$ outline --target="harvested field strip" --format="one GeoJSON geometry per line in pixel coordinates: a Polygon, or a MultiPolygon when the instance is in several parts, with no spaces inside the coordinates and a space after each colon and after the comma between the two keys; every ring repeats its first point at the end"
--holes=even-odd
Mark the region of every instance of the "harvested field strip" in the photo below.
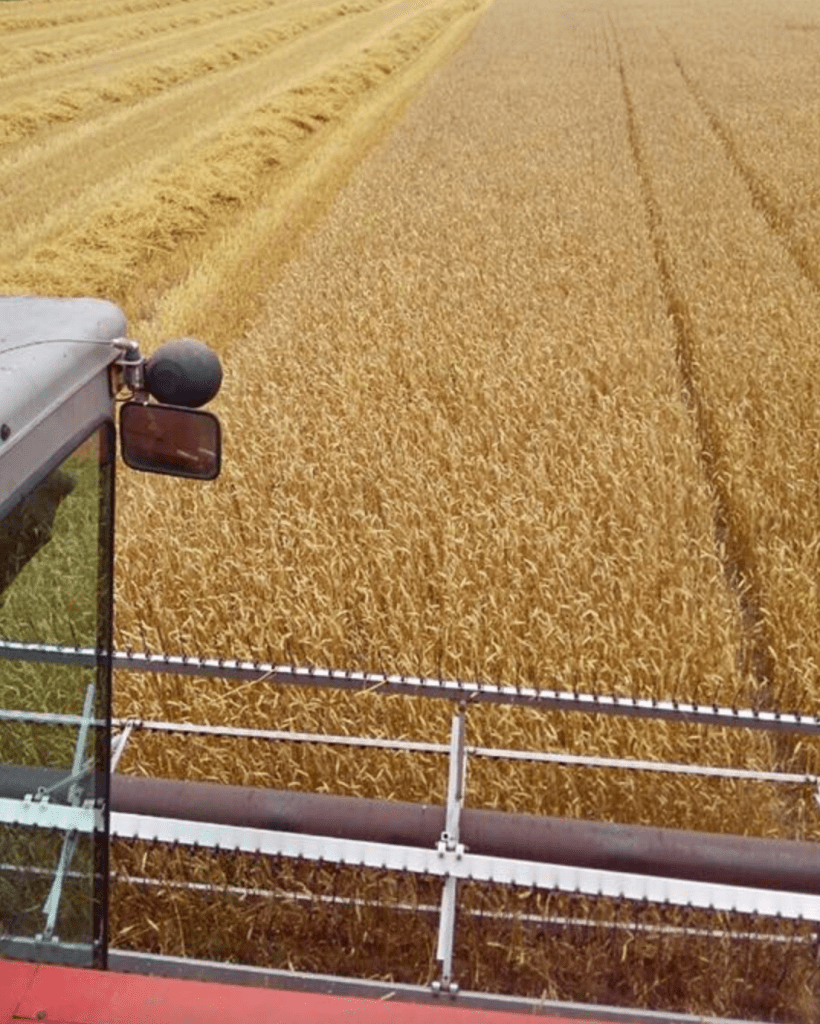
{"type": "MultiPolygon", "coordinates": [[[[29,95],[64,90],[73,84],[82,85],[86,78],[99,79],[103,61],[108,74],[120,76],[139,67],[178,59],[183,52],[189,57],[207,49],[209,45],[257,28],[262,32],[277,23],[287,23],[301,11],[306,22],[320,5],[308,0],[290,0],[273,7],[262,0],[253,0],[253,5],[232,15],[219,8],[211,18],[209,9],[202,10],[197,18],[181,24],[161,12],[154,25],[139,18],[133,27],[133,38],[121,28],[116,32],[98,32],[81,40],[57,40],[52,48],[49,43],[32,45],[28,61],[27,51],[17,46],[8,57],[2,55],[3,88],[6,100],[25,97],[25,81],[30,83],[29,95]],[[61,49],[76,45],[76,53],[73,57],[67,52],[61,56],[61,49]],[[58,66],[50,66],[55,60],[58,66]],[[22,67],[12,71],[20,63],[22,67]]],[[[50,29],[36,34],[54,42],[54,30],[50,29]]]]}
{"type": "Polygon", "coordinates": [[[343,63],[256,108],[208,147],[199,151],[191,163],[181,165],[145,183],[138,194],[117,199],[84,221],[83,225],[60,236],[58,243],[36,249],[27,257],[0,271],[5,287],[19,290],[38,289],[61,294],[100,294],[125,304],[137,278],[144,288],[154,266],[183,241],[203,235],[236,207],[250,202],[265,185],[272,169],[287,161],[297,142],[338,118],[351,103],[413,57],[444,25],[473,8],[472,0],[462,0],[418,15],[372,44],[358,60],[343,63]]]}
{"type": "Polygon", "coordinates": [[[381,0],[368,0],[356,4],[342,3],[315,11],[310,15],[300,14],[265,28],[257,28],[233,39],[221,40],[202,51],[186,51],[185,59],[145,65],[141,53],[137,55],[137,68],[113,78],[109,68],[95,81],[91,79],[78,86],[30,97],[30,86],[22,82],[21,89],[26,98],[0,106],[0,145],[22,139],[53,123],[61,124],[96,114],[101,107],[137,102],[205,75],[221,71],[263,54],[268,50],[341,17],[363,13],[381,4],[381,0]]]}
{"type": "Polygon", "coordinates": [[[241,18],[258,12],[309,4],[310,0],[246,0],[228,5],[214,5],[211,0],[202,1],[186,12],[171,15],[163,9],[150,16],[142,12],[128,17],[116,16],[108,27],[103,19],[95,19],[85,35],[79,29],[56,39],[53,27],[39,28],[23,34],[5,31],[4,36],[11,41],[5,45],[0,41],[0,78],[8,78],[25,71],[31,74],[38,68],[49,74],[49,65],[60,63],[63,68],[67,61],[87,60],[93,56],[119,54],[123,47],[137,45],[143,40],[229,21],[235,22],[241,18]]]}
{"type": "Polygon", "coordinates": [[[671,53],[660,60],[657,49],[633,52],[633,93],[678,287],[689,311],[701,397],[722,447],[715,471],[727,493],[732,516],[731,531],[747,541],[742,563],[761,614],[768,646],[770,699],[780,707],[816,708],[820,643],[817,618],[818,543],[815,514],[818,491],[817,461],[818,357],[815,336],[820,305],[816,289],[799,270],[766,215],[682,77],[671,53]]]}
{"type": "Polygon", "coordinates": [[[121,2],[102,4],[90,3],[86,0],[79,0],[76,4],[56,5],[52,3],[25,3],[15,7],[3,8],[3,14],[0,18],[0,31],[5,32],[23,31],[35,28],[61,27],[106,18],[117,18],[125,15],[160,10],[182,4],[193,7],[198,0],[128,0],[121,2]]]}
{"type": "Polygon", "coordinates": [[[356,19],[341,19],[259,58],[213,76],[207,75],[180,87],[86,123],[54,130],[43,140],[39,138],[16,150],[12,146],[0,163],[0,190],[15,195],[15,203],[0,207],[0,262],[13,262],[46,242],[53,242],[88,217],[96,214],[123,193],[134,192],[135,160],[134,139],[139,139],[139,176],[143,181],[187,160],[193,151],[206,147],[265,100],[303,83],[320,68],[358,56],[364,46],[376,41],[379,33],[414,6],[409,2],[386,11],[379,8],[356,19]],[[96,157],[91,161],[86,158],[92,148],[96,157]]]}

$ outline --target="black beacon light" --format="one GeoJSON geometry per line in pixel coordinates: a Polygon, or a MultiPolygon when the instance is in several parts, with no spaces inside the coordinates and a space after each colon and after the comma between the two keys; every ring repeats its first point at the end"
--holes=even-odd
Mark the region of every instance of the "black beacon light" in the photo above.
{"type": "Polygon", "coordinates": [[[158,402],[197,409],[211,400],[218,393],[222,380],[222,370],[218,356],[202,342],[192,338],[181,338],[167,342],[147,359],[144,370],[145,387],[158,402]]]}

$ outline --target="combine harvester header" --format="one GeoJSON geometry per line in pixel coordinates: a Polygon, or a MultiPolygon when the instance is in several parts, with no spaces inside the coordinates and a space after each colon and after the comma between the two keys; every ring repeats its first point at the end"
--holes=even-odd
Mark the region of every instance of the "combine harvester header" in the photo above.
{"type": "Polygon", "coordinates": [[[120,453],[129,468],[210,481],[221,471],[221,433],[218,418],[202,409],[222,383],[219,361],[205,346],[188,338],[169,343],[147,360],[126,336],[126,319],[114,305],[93,299],[0,298],[0,955],[0,1018],[88,1022],[250,1020],[470,1021],[509,1020],[522,1013],[612,1021],[695,1021],[687,1015],[564,1003],[464,985],[462,928],[528,927],[552,937],[566,929],[609,934],[713,934],[639,915],[642,907],[744,921],[743,941],[812,946],[820,916],[820,876],[815,845],[471,809],[463,805],[468,762],[487,759],[709,776],[773,784],[818,786],[819,779],[782,773],[479,747],[468,743],[469,708],[483,702],[646,719],[818,735],[820,721],[805,716],[501,685],[329,670],[113,649],[113,557],[117,403],[120,453]],[[210,858],[214,879],[178,879],[149,868],[128,882],[151,891],[202,893],[212,902],[260,898],[310,912],[318,904],[349,914],[383,911],[384,935],[366,938],[378,949],[409,920],[435,932],[435,975],[423,982],[383,980],[389,964],[364,977],[337,970],[315,972],[276,970],[226,954],[223,960],[115,948],[109,941],[112,844],[210,858]],[[223,727],[112,716],[113,669],[269,684],[439,698],[453,704],[450,744],[223,727]],[[383,749],[440,757],[449,771],[445,806],[125,776],[115,770],[130,740],[137,732],[383,749]],[[292,888],[225,881],[224,858],[253,858],[270,872],[289,865],[292,888]],[[544,895],[558,898],[558,910],[545,909],[544,895]]]}

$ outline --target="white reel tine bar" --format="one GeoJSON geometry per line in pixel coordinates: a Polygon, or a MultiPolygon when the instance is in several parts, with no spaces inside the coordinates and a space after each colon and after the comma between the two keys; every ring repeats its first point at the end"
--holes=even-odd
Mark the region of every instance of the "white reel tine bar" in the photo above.
{"type": "Polygon", "coordinates": [[[40,802],[29,798],[18,799],[5,797],[0,797],[0,824],[40,828],[46,830],[89,834],[101,828],[103,811],[92,806],[86,807],[52,803],[47,801],[40,802]]]}
{"type": "MultiPolygon", "coordinates": [[[[456,851],[445,851],[350,839],[344,839],[117,812],[111,812],[111,837],[156,843],[218,849],[359,867],[481,882],[629,900],[820,922],[820,895],[626,873],[613,870],[573,867],[456,851]]],[[[0,799],[0,821],[6,804],[13,803],[16,815],[21,802],[0,799]]]]}
{"type": "MultiPolygon", "coordinates": [[[[461,704],[484,703],[524,706],[547,711],[566,711],[675,721],[696,724],[820,735],[820,717],[799,712],[764,711],[752,708],[739,708],[672,700],[662,700],[511,685],[302,667],[245,661],[119,651],[113,653],[112,666],[116,671],[151,672],[307,687],[323,687],[356,692],[370,692],[451,700],[461,704]]],[[[0,639],[0,659],[75,665],[89,667],[96,664],[97,652],[92,648],[20,643],[0,639]]]]}

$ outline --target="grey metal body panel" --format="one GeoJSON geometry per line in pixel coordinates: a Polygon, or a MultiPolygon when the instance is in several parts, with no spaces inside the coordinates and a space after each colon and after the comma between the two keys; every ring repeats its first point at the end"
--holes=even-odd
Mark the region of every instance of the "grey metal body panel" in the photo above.
{"type": "Polygon", "coordinates": [[[0,516],[39,481],[68,445],[81,437],[112,412],[113,399],[107,369],[119,356],[120,350],[113,342],[125,334],[126,321],[121,309],[109,302],[91,298],[68,299],[0,296],[0,516]]]}

